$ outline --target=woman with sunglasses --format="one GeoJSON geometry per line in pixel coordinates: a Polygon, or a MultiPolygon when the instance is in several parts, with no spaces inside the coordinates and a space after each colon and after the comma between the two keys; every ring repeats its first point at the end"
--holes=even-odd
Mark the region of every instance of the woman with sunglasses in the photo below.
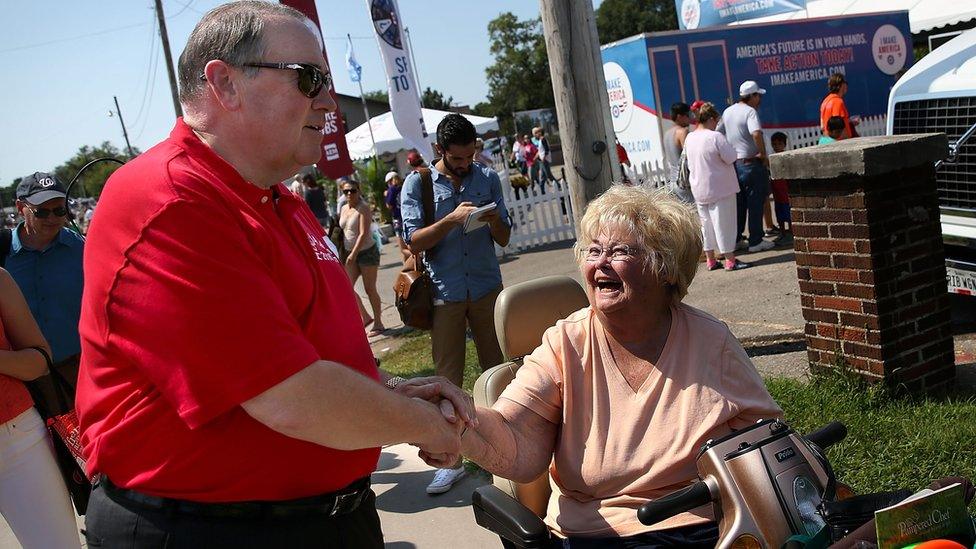
{"type": "Polygon", "coordinates": [[[379,249],[371,233],[373,213],[368,203],[362,199],[358,182],[347,180],[342,183],[341,190],[347,201],[341,206],[339,223],[343,232],[343,248],[347,255],[344,260],[347,273],[353,285],[362,274],[363,285],[369,299],[372,310],[371,318],[360,300],[359,305],[365,327],[373,322],[373,328],[368,334],[369,338],[380,335],[386,331],[381,316],[382,311],[380,297],[376,287],[376,282],[380,257],[379,249]]]}
{"type": "Polygon", "coordinates": [[[0,268],[0,514],[7,521],[20,544],[27,549],[51,547],[65,548],[80,547],[79,532],[68,494],[56,462],[50,436],[24,384],[46,373],[49,356],[52,352],[33,317],[22,293],[7,271],[0,268]]]}

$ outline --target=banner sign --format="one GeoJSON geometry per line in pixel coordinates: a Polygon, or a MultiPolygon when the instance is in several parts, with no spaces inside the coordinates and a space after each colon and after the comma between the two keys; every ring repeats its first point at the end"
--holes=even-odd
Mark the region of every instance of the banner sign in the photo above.
{"type": "Polygon", "coordinates": [[[679,28],[683,30],[689,30],[729,24],[794,11],[805,10],[807,0],[675,0],[679,28]]]}
{"type": "MultiPolygon", "coordinates": [[[[325,116],[324,135],[321,145],[322,151],[322,156],[316,165],[323,175],[331,179],[335,179],[353,174],[355,170],[349,155],[345,136],[346,132],[334,87],[330,87],[328,91],[336,105],[336,109],[325,116]]],[[[327,66],[323,68],[331,72],[322,37],[321,29],[314,0],[281,0],[282,4],[287,5],[303,13],[312,21],[319,30],[320,39],[323,44],[323,52],[327,66]]]]}
{"type": "Polygon", "coordinates": [[[778,128],[819,126],[819,106],[828,92],[827,82],[832,73],[845,74],[848,90],[844,98],[849,114],[864,117],[886,114],[889,91],[901,72],[912,66],[913,54],[908,13],[895,12],[722,27],[696,31],[655,33],[622,40],[601,49],[606,87],[614,130],[633,162],[661,161],[661,135],[674,124],[669,120],[671,105],[678,102],[690,104],[699,99],[713,103],[720,112],[737,100],[740,83],[751,79],[767,90],[757,111],[767,134],[778,128]]]}
{"type": "Polygon", "coordinates": [[[429,162],[434,157],[429,138],[424,124],[419,93],[409,53],[404,46],[403,27],[396,0],[366,0],[376,35],[377,42],[383,59],[388,79],[388,96],[394,123],[401,136],[429,162]]]}

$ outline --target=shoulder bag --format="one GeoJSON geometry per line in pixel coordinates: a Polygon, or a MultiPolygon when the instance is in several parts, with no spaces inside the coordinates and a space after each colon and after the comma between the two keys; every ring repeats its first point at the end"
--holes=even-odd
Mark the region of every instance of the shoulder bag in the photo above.
{"type": "MultiPolygon", "coordinates": [[[[402,270],[394,281],[395,304],[404,325],[423,330],[431,329],[433,320],[433,286],[430,276],[425,267],[423,253],[413,255],[406,261],[402,270]]],[[[430,226],[434,221],[433,186],[430,168],[417,168],[421,178],[421,191],[424,227],[430,226]]],[[[431,254],[430,249],[425,254],[431,254]]]]}

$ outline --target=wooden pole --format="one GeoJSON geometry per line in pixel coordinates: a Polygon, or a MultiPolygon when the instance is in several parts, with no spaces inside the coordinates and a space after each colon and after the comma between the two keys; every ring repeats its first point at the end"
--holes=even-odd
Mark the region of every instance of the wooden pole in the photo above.
{"type": "Polygon", "coordinates": [[[565,178],[569,185],[574,216],[577,229],[586,205],[621,178],[620,165],[617,159],[612,125],[593,8],[591,0],[540,0],[540,9],[550,68],[564,161],[565,178]]]}
{"type": "Polygon", "coordinates": [[[178,93],[177,79],[174,71],[172,58],[161,0],[155,0],[155,9],[158,21],[160,36],[170,84],[175,113],[177,117],[182,116],[182,111],[178,93]]]}

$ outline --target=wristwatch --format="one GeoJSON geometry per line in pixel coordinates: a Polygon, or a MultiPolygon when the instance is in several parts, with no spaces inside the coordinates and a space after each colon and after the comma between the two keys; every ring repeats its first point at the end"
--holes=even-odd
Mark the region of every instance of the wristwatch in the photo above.
{"type": "Polygon", "coordinates": [[[398,385],[402,382],[407,381],[405,378],[398,376],[393,376],[386,380],[386,385],[390,390],[395,390],[398,385]]]}

